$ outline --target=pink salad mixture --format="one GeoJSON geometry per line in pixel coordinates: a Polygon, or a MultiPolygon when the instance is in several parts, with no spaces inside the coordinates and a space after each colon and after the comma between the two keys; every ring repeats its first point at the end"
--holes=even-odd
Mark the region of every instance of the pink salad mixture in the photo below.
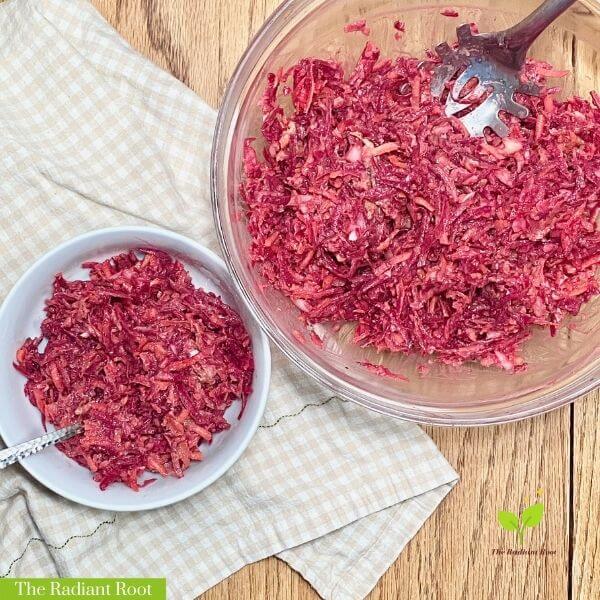
{"type": "Polygon", "coordinates": [[[84,263],[90,271],[90,281],[66,281],[61,273],[55,277],[53,295],[48,300],[40,337],[27,340],[17,352],[16,367],[28,378],[24,391],[46,420],[59,428],[80,421],[84,432],[59,445],[65,454],[91,470],[102,489],[119,480],[135,490],[155,480],[138,481],[144,471],[181,477],[193,461],[203,460],[199,444],[211,441],[213,435],[230,427],[223,413],[238,398],[244,404],[250,392],[254,367],[249,336],[240,317],[215,295],[196,288],[182,264],[161,251],[144,250],[142,259],[132,252],[119,255],[99,263],[84,263]]]}
{"type": "Polygon", "coordinates": [[[445,116],[442,103],[429,93],[433,65],[411,57],[382,58],[378,48],[368,41],[356,65],[348,72],[334,59],[304,58],[288,71],[269,75],[262,102],[263,122],[261,140],[246,139],[241,195],[247,209],[248,229],[252,238],[251,257],[269,283],[293,300],[307,324],[355,322],[354,342],[381,350],[436,356],[450,365],[472,360],[513,371],[526,368],[520,350],[535,324],[553,333],[567,315],[575,315],[599,290],[596,272],[600,257],[600,234],[598,228],[600,177],[600,95],[593,93],[590,102],[576,96],[561,102],[554,97],[557,89],[545,86],[545,77],[561,75],[545,63],[529,62],[524,76],[543,85],[541,97],[521,96],[531,115],[522,120],[506,115],[511,134],[503,140],[491,133],[484,138],[470,138],[457,118],[445,116]]]}

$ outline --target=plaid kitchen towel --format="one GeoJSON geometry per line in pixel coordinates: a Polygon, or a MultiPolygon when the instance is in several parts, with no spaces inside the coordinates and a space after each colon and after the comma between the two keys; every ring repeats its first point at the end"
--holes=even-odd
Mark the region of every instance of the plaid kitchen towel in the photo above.
{"type": "MultiPolygon", "coordinates": [[[[171,598],[190,599],[247,564],[275,553],[299,571],[324,598],[353,599],[365,596],[458,479],[455,472],[419,426],[387,418],[334,398],[274,351],[272,387],[264,420],[246,453],[224,477],[198,495],[171,507],[134,514],[111,514],[75,505],[46,490],[16,465],[0,473],[0,576],[167,576],[171,598]]],[[[68,238],[94,228],[125,224],[167,227],[217,249],[209,203],[209,158],[215,113],[181,83],[136,53],[103,19],[91,5],[79,0],[8,0],[0,5],[0,293],[4,296],[22,272],[43,253],[68,238]]]]}

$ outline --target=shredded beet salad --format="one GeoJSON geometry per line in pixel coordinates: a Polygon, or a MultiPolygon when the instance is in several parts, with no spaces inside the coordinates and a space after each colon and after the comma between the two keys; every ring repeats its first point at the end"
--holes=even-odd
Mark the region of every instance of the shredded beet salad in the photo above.
{"type": "Polygon", "coordinates": [[[600,95],[592,93],[591,103],[576,96],[560,102],[545,78],[563,75],[544,62],[529,62],[523,76],[544,86],[540,97],[519,96],[531,113],[525,120],[505,115],[511,133],[504,140],[489,132],[485,138],[470,138],[458,118],[445,116],[441,102],[430,94],[433,54],[428,62],[409,57],[381,58],[377,46],[368,41],[354,68],[347,74],[335,59],[304,58],[287,71],[269,74],[262,102],[263,119],[261,140],[246,139],[241,197],[247,209],[248,229],[252,239],[251,257],[269,283],[292,299],[307,324],[355,322],[354,342],[380,350],[433,355],[452,365],[475,360],[485,366],[496,365],[510,371],[526,369],[520,350],[535,324],[553,333],[567,314],[575,315],[599,290],[596,272],[600,256],[600,234],[598,228],[600,176],[600,95]]]}
{"type": "Polygon", "coordinates": [[[213,435],[230,427],[223,413],[237,399],[242,400],[242,410],[250,393],[254,367],[250,338],[240,317],[215,294],[196,289],[183,265],[162,251],[147,249],[137,253],[124,253],[101,262],[83,263],[90,272],[90,280],[67,281],[61,273],[55,276],[52,296],[48,300],[40,337],[27,340],[17,352],[16,366],[27,378],[25,392],[30,400],[40,411],[44,420],[59,428],[80,421],[84,432],[59,445],[65,454],[91,470],[102,489],[119,480],[135,490],[155,480],[139,481],[146,469],[159,474],[182,477],[192,461],[203,460],[198,444],[211,442],[213,435]]]}

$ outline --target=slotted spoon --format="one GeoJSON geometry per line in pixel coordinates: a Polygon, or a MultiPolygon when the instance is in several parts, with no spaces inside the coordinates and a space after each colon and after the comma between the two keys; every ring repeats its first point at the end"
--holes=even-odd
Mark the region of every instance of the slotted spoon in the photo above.
{"type": "Polygon", "coordinates": [[[444,41],[434,49],[443,62],[435,67],[431,87],[432,95],[441,97],[448,82],[458,75],[447,97],[445,108],[446,115],[451,116],[466,111],[459,117],[471,136],[481,137],[488,126],[501,137],[508,135],[508,128],[499,115],[502,110],[521,118],[527,117],[529,113],[527,108],[515,100],[514,94],[518,92],[531,95],[539,95],[539,87],[532,83],[523,83],[520,78],[520,72],[524,64],[526,55],[533,42],[550,24],[572,5],[577,0],[547,0],[519,23],[508,29],[498,32],[475,34],[468,23],[457,27],[458,45],[454,48],[444,41]],[[477,106],[461,101],[461,93],[466,84],[474,79],[477,83],[476,87],[468,92],[469,96],[476,98],[489,93],[477,106]]]}

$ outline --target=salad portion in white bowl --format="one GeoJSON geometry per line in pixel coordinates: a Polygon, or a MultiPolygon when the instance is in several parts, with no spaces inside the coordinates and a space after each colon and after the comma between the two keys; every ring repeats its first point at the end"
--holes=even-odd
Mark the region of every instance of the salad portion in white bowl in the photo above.
{"type": "Polygon", "coordinates": [[[6,395],[0,417],[0,435],[9,447],[78,421],[82,432],[54,447],[20,461],[30,474],[54,491],[75,502],[107,510],[126,511],[149,509],[171,504],[200,491],[221,476],[242,454],[257,428],[265,406],[270,378],[270,354],[267,339],[238,298],[223,262],[208,249],[178,234],[153,228],[123,227],[93,231],[66,242],[42,257],[21,277],[0,308],[0,350],[6,359],[0,365],[0,375],[6,395]]]}

